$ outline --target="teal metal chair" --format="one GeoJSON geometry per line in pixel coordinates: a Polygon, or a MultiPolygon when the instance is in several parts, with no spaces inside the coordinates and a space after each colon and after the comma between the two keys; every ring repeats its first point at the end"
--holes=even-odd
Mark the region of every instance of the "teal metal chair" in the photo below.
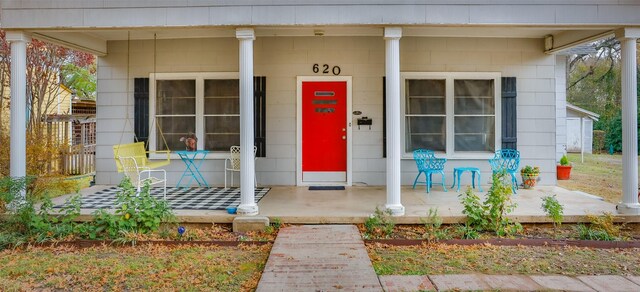
{"type": "Polygon", "coordinates": [[[512,149],[501,149],[495,151],[495,154],[493,158],[489,160],[492,170],[493,174],[503,171],[510,174],[512,183],[512,190],[515,195],[518,188],[516,173],[518,171],[520,160],[520,154],[518,150],[512,149]]]}
{"type": "Polygon", "coordinates": [[[418,149],[413,152],[413,156],[417,166],[419,173],[414,181],[413,188],[414,190],[417,183],[425,184],[427,193],[429,193],[433,183],[432,177],[433,173],[442,175],[442,183],[436,183],[442,185],[444,191],[447,191],[446,187],[444,171],[444,166],[447,160],[446,158],[436,158],[434,152],[430,150],[418,149]],[[418,180],[423,173],[425,174],[425,181],[423,182],[418,180]]]}

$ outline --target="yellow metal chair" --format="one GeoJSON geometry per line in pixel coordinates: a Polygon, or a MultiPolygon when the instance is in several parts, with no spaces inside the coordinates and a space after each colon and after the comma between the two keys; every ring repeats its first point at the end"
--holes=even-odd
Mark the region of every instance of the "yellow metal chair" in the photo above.
{"type": "Polygon", "coordinates": [[[113,145],[114,158],[117,167],[117,171],[121,173],[123,172],[123,168],[122,163],[120,157],[135,157],[136,162],[139,167],[143,167],[149,169],[154,169],[162,167],[170,164],[170,151],[146,151],[145,148],[144,142],[136,142],[134,143],[113,145]],[[151,153],[159,154],[166,155],[166,159],[152,160],[148,159],[147,154],[153,154],[151,153]]]}

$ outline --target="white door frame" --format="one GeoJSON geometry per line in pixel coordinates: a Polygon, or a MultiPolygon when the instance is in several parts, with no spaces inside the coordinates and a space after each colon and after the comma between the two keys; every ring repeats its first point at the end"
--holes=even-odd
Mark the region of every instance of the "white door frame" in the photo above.
{"type": "Polygon", "coordinates": [[[339,185],[352,186],[352,76],[297,76],[297,114],[296,118],[297,124],[297,155],[296,157],[297,171],[296,175],[297,185],[303,186],[312,185],[339,185]],[[313,82],[315,81],[321,82],[324,81],[341,81],[346,82],[346,99],[346,108],[347,142],[347,157],[346,182],[342,181],[334,182],[304,182],[302,175],[302,82],[313,82]]]}

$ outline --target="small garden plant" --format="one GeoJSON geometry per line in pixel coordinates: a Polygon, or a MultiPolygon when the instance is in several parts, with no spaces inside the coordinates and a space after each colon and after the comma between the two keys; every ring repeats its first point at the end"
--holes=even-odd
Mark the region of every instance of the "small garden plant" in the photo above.
{"type": "Polygon", "coordinates": [[[560,165],[565,166],[569,165],[569,161],[567,156],[566,154],[562,156],[560,160],[560,165]]]}
{"type": "Polygon", "coordinates": [[[422,221],[425,227],[425,232],[423,238],[430,242],[441,240],[452,239],[448,229],[441,228],[442,226],[443,220],[438,214],[438,210],[436,209],[430,208],[428,212],[426,220],[422,219],[422,221]]]}
{"type": "Polygon", "coordinates": [[[525,167],[521,168],[521,174],[524,175],[537,176],[540,174],[540,170],[538,166],[534,166],[526,165],[525,167]]]}
{"type": "Polygon", "coordinates": [[[506,181],[506,172],[500,172],[494,174],[492,178],[492,185],[484,201],[481,202],[479,197],[469,187],[464,194],[461,194],[461,201],[464,207],[463,214],[467,215],[467,220],[465,224],[465,233],[464,237],[474,234],[470,229],[480,232],[485,231],[490,231],[494,232],[499,236],[505,236],[514,234],[522,230],[522,226],[518,222],[513,222],[506,216],[515,209],[516,205],[511,202],[511,187],[506,181]]]}
{"type": "Polygon", "coordinates": [[[613,222],[613,214],[606,212],[599,216],[591,215],[587,215],[587,219],[590,221],[590,225],[578,224],[577,226],[577,230],[579,238],[585,240],[594,240],[611,241],[618,240],[622,239],[621,228],[613,222]]]}
{"type": "Polygon", "coordinates": [[[549,195],[542,198],[543,203],[542,204],[542,208],[550,219],[552,220],[555,231],[561,224],[563,219],[563,213],[564,209],[563,205],[559,203],[557,199],[555,194],[553,195],[549,195]]]}
{"type": "Polygon", "coordinates": [[[118,185],[121,189],[116,196],[116,203],[119,207],[113,215],[103,210],[99,210],[94,213],[94,223],[87,227],[88,238],[94,239],[103,237],[115,239],[121,235],[142,234],[146,234],[157,231],[163,222],[174,222],[176,218],[165,200],[159,200],[151,196],[148,184],[144,186],[138,194],[137,190],[127,177],[118,185]]]}
{"type": "Polygon", "coordinates": [[[395,224],[390,210],[382,210],[379,208],[377,206],[373,214],[371,214],[364,224],[366,230],[365,237],[368,238],[386,238],[390,237],[393,231],[395,224]]]}

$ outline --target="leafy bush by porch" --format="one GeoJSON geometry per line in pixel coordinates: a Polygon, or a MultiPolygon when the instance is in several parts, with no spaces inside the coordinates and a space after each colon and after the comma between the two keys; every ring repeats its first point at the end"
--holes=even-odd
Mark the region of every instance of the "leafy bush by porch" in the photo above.
{"type": "Polygon", "coordinates": [[[143,187],[140,193],[136,193],[136,188],[125,178],[120,185],[122,191],[117,194],[117,201],[120,207],[112,214],[100,209],[94,213],[94,220],[87,222],[78,222],[74,221],[80,213],[80,196],[75,196],[69,199],[57,216],[50,198],[46,194],[42,197],[34,195],[30,187],[34,182],[33,178],[14,179],[7,177],[0,179],[0,198],[9,209],[3,221],[0,221],[0,250],[10,247],[32,242],[42,242],[72,238],[109,239],[124,241],[136,239],[131,235],[146,234],[159,230],[161,222],[174,222],[174,215],[166,202],[155,199],[149,195],[149,185],[143,187]],[[26,197],[24,201],[18,199],[19,193],[26,189],[26,197]]]}
{"type": "Polygon", "coordinates": [[[467,217],[464,228],[461,228],[465,235],[464,238],[475,238],[478,233],[484,231],[491,231],[495,232],[497,236],[504,236],[513,234],[519,232],[523,227],[517,222],[512,221],[506,216],[515,209],[516,204],[511,202],[511,195],[512,191],[507,179],[506,172],[493,173],[492,180],[492,185],[486,196],[485,200],[481,202],[479,197],[475,194],[471,188],[468,188],[466,192],[460,195],[462,205],[464,206],[463,212],[467,217]]]}

